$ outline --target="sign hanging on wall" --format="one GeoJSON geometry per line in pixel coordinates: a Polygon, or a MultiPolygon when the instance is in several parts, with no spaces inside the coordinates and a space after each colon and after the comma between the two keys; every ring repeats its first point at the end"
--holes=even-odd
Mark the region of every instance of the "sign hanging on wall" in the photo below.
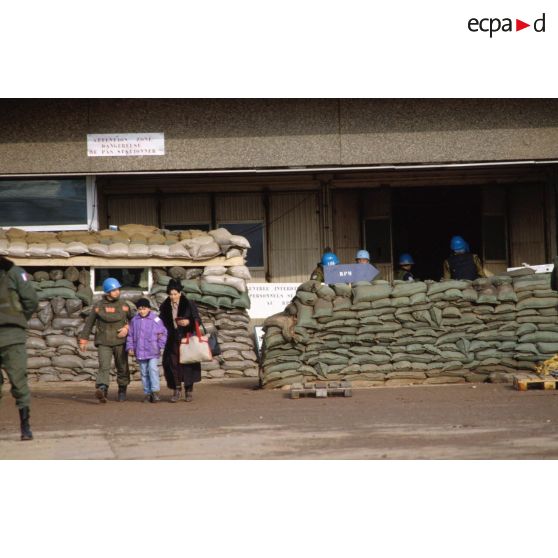
{"type": "Polygon", "coordinates": [[[282,312],[295,295],[300,283],[248,283],[247,286],[251,304],[251,307],[248,311],[250,318],[255,319],[266,318],[276,313],[282,312]]]}
{"type": "Polygon", "coordinates": [[[165,146],[164,133],[126,133],[122,134],[87,134],[87,155],[90,157],[109,157],[160,156],[165,155],[165,146]]]}

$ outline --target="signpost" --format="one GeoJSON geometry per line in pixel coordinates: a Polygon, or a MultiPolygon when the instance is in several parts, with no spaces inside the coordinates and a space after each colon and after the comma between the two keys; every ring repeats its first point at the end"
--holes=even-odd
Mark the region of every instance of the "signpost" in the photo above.
{"type": "Polygon", "coordinates": [[[325,284],[346,283],[352,283],[360,281],[365,281],[369,282],[379,275],[380,271],[371,264],[340,264],[342,265],[326,266],[324,268],[325,284]]]}

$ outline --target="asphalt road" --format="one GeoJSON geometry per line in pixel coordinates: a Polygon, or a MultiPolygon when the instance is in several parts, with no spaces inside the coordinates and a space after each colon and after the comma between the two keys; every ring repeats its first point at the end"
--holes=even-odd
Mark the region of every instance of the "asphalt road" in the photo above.
{"type": "Polygon", "coordinates": [[[255,381],[242,379],[197,384],[193,402],[168,403],[168,390],[163,391],[164,400],[157,404],[142,403],[141,385],[131,385],[128,403],[118,403],[113,400],[117,387],[111,386],[111,401],[104,406],[94,400],[92,384],[32,385],[32,424],[35,440],[20,443],[17,411],[6,385],[0,411],[0,459],[542,459],[558,457],[558,391],[538,391],[518,392],[503,384],[476,384],[356,389],[352,398],[332,397],[325,399],[306,398],[292,401],[284,391],[256,389],[255,381]]]}

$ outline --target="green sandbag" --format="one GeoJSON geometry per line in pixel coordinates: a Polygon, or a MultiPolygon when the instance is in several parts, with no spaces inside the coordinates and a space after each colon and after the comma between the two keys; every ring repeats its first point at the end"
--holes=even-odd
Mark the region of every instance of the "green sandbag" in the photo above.
{"type": "Polygon", "coordinates": [[[529,333],[521,336],[519,339],[521,343],[558,343],[558,332],[542,331],[538,331],[533,333],[529,333]]]}
{"type": "Polygon", "coordinates": [[[318,299],[314,305],[313,319],[324,317],[329,317],[333,315],[333,305],[330,301],[322,299],[318,299]]]}
{"type": "Polygon", "coordinates": [[[558,352],[558,343],[552,343],[540,342],[542,343],[537,343],[537,347],[540,353],[547,354],[557,354],[558,352]]]}
{"type": "Polygon", "coordinates": [[[222,284],[218,284],[208,283],[204,281],[201,284],[201,290],[202,294],[216,297],[223,296],[228,296],[232,298],[239,298],[241,293],[234,288],[230,286],[222,284]]]}
{"type": "Polygon", "coordinates": [[[433,294],[427,293],[431,301],[450,301],[459,300],[463,298],[463,291],[458,289],[452,288],[433,294]]]}
{"type": "Polygon", "coordinates": [[[285,341],[283,337],[280,333],[272,334],[266,333],[264,336],[264,343],[266,350],[275,347],[282,345],[285,341]]]}
{"type": "Polygon", "coordinates": [[[218,301],[218,297],[216,296],[207,295],[203,295],[200,301],[201,303],[215,308],[219,308],[218,301]]]}
{"type": "Polygon", "coordinates": [[[328,301],[332,301],[335,298],[336,294],[334,290],[330,287],[327,285],[322,285],[316,290],[316,294],[321,298],[328,301]]]}
{"type": "Polygon", "coordinates": [[[499,301],[506,302],[517,302],[518,298],[516,293],[511,285],[503,285],[498,288],[497,295],[499,301]]]}
{"type": "MultiPolygon", "coordinates": [[[[181,280],[182,290],[186,293],[207,294],[213,294],[208,292],[207,293],[203,292],[198,281],[194,280],[181,280]]],[[[220,296],[218,293],[214,296],[220,296]]],[[[159,279],[167,279],[163,277],[159,279]]],[[[221,296],[229,296],[224,294],[221,296]]],[[[170,276],[168,279],[170,280],[170,276]]],[[[168,286],[168,281],[167,284],[168,286]]],[[[227,287],[230,288],[232,287],[227,287]]]]}
{"type": "Polygon", "coordinates": [[[544,298],[540,297],[529,297],[529,298],[519,301],[516,306],[517,310],[519,311],[527,309],[552,308],[558,304],[558,299],[553,297],[544,298]]]}
{"type": "Polygon", "coordinates": [[[232,299],[228,297],[218,297],[217,302],[219,308],[232,309],[235,307],[232,303],[232,299]]]}
{"type": "Polygon", "coordinates": [[[250,309],[251,304],[248,292],[243,292],[245,293],[241,293],[240,297],[236,298],[237,299],[232,299],[233,308],[250,309]]]}
{"type": "Polygon", "coordinates": [[[333,307],[334,311],[345,310],[347,310],[351,308],[351,299],[343,296],[336,296],[333,301],[333,307]]]}
{"type": "Polygon", "coordinates": [[[398,282],[394,282],[394,286],[393,290],[391,294],[392,298],[401,297],[410,297],[413,295],[421,293],[426,293],[427,289],[427,285],[423,282],[398,282]]]}
{"type": "Polygon", "coordinates": [[[55,297],[61,297],[67,299],[72,298],[76,298],[76,293],[74,290],[64,287],[51,287],[53,288],[42,289],[37,292],[38,299],[41,300],[51,299],[55,297]]]}
{"type": "Polygon", "coordinates": [[[406,307],[410,305],[410,298],[408,297],[400,296],[396,298],[392,298],[392,306],[398,308],[402,307],[406,307]]]}
{"type": "Polygon", "coordinates": [[[166,275],[159,275],[157,279],[157,284],[166,287],[169,283],[171,279],[171,277],[166,275]]]}
{"type": "Polygon", "coordinates": [[[410,305],[414,305],[423,304],[427,302],[427,295],[424,293],[417,293],[410,296],[410,305]]]}
{"type": "Polygon", "coordinates": [[[360,284],[354,287],[353,292],[353,303],[366,302],[371,302],[380,300],[390,296],[391,290],[391,286],[388,284],[370,284],[362,285],[360,284]]]}
{"type": "Polygon", "coordinates": [[[196,302],[201,302],[203,297],[201,294],[194,293],[188,292],[189,293],[185,293],[186,298],[189,300],[196,302]]]}
{"type": "Polygon", "coordinates": [[[310,280],[303,283],[299,286],[297,290],[300,291],[314,292],[322,285],[321,283],[317,281],[310,280]]]}
{"type": "Polygon", "coordinates": [[[77,289],[76,288],[73,282],[66,279],[60,279],[55,281],[55,288],[68,288],[73,290],[77,289]]]}
{"type": "Polygon", "coordinates": [[[467,288],[462,291],[463,300],[470,302],[477,302],[478,294],[476,290],[472,288],[467,288]]]}
{"type": "Polygon", "coordinates": [[[336,283],[338,284],[333,284],[332,286],[337,296],[346,297],[351,297],[352,293],[352,289],[350,285],[348,284],[340,283],[336,283]]]}
{"type": "Polygon", "coordinates": [[[431,284],[428,289],[428,294],[430,298],[433,295],[447,291],[451,289],[455,289],[461,291],[466,288],[470,286],[470,282],[466,281],[452,280],[447,281],[435,282],[431,284]]]}
{"type": "Polygon", "coordinates": [[[313,306],[318,298],[316,294],[312,292],[310,292],[299,290],[296,294],[296,298],[303,304],[311,306],[313,306]]]}
{"type": "Polygon", "coordinates": [[[91,288],[90,287],[80,286],[78,290],[75,294],[77,298],[82,300],[85,304],[85,305],[89,306],[92,304],[93,300],[93,292],[91,288]]]}
{"type": "Polygon", "coordinates": [[[313,317],[313,307],[301,304],[298,300],[295,303],[297,307],[297,325],[302,327],[314,329],[318,329],[319,325],[317,321],[313,317]]]}

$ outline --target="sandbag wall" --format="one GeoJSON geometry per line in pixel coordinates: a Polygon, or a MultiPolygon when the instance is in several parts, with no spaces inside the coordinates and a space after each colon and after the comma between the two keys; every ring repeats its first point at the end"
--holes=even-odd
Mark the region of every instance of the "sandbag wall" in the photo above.
{"type": "MultiPolygon", "coordinates": [[[[86,269],[77,270],[74,266],[69,268],[34,272],[32,285],[36,288],[40,300],[38,312],[29,320],[27,344],[28,356],[28,369],[31,380],[44,381],[79,381],[94,380],[98,365],[98,355],[91,338],[87,351],[82,353],[78,351],[77,335],[83,327],[93,301],[97,300],[100,295],[94,295],[90,288],[90,272],[86,269]]],[[[155,309],[167,296],[165,290],[171,276],[182,280],[187,296],[198,304],[202,320],[209,331],[216,329],[223,353],[211,362],[202,364],[202,375],[208,378],[237,377],[257,377],[258,367],[252,336],[249,329],[250,320],[246,311],[250,304],[245,282],[250,276],[246,266],[227,267],[215,267],[201,268],[160,268],[153,271],[155,284],[149,296],[155,309]]],[[[122,298],[134,302],[143,295],[137,291],[122,291],[122,298]]],[[[134,358],[129,358],[132,379],[139,379],[139,370],[134,358]]]]}
{"type": "Polygon", "coordinates": [[[245,237],[230,234],[224,227],[207,232],[197,230],[169,231],[150,226],[129,224],[121,226],[118,230],[49,232],[28,232],[15,228],[4,230],[0,229],[0,255],[18,258],[67,258],[75,256],[91,255],[106,258],[146,258],[150,257],[201,261],[223,256],[228,259],[245,256],[250,245],[245,237]]]}
{"type": "Polygon", "coordinates": [[[486,381],[499,382],[511,381],[515,372],[535,370],[537,364],[558,353],[558,293],[550,289],[550,275],[536,274],[530,269],[523,269],[506,275],[473,281],[413,282],[385,282],[326,285],[311,281],[302,284],[293,300],[282,313],[269,317],[264,324],[265,332],[261,382],[266,387],[278,387],[302,381],[347,379],[381,385],[425,384],[486,381]]]}

